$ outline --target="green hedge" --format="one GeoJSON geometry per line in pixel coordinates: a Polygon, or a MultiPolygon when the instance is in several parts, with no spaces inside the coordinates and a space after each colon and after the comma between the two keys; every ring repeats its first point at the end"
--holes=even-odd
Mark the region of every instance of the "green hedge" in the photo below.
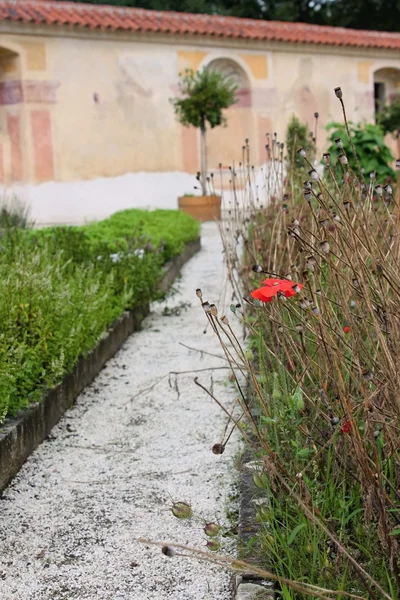
{"type": "Polygon", "coordinates": [[[159,210],[152,212],[137,210],[124,210],[103,221],[80,227],[58,227],[36,230],[9,228],[0,231],[0,422],[7,416],[14,416],[31,402],[39,399],[45,390],[57,384],[76,363],[79,357],[92,349],[101,335],[124,310],[146,304],[157,297],[156,288],[163,264],[178,254],[186,243],[197,238],[199,234],[199,224],[186,214],[175,211],[159,210]]]}

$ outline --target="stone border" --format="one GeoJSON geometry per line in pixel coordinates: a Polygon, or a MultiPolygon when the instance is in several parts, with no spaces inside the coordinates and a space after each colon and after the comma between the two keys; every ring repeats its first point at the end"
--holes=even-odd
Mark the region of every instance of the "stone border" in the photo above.
{"type": "MultiPolygon", "coordinates": [[[[20,469],[28,457],[44,440],[68,408],[70,408],[83,389],[92,382],[102,369],[107,361],[114,356],[126,340],[138,327],[150,310],[149,304],[123,313],[119,319],[103,335],[98,343],[88,355],[80,358],[71,372],[67,373],[60,384],[46,393],[41,402],[35,403],[25,410],[16,418],[6,422],[4,426],[0,428],[0,495],[20,469]]],[[[165,265],[162,278],[156,289],[162,292],[166,292],[178,275],[183,265],[200,250],[201,244],[200,238],[195,241],[187,243],[181,254],[165,265]]]]}

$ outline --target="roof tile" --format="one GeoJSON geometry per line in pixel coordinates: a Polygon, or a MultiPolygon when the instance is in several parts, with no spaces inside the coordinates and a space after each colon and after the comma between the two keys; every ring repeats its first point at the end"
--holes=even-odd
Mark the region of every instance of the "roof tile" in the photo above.
{"type": "Polygon", "coordinates": [[[297,43],[307,43],[324,45],[400,49],[400,34],[374,31],[365,31],[297,23],[244,19],[211,15],[153,11],[134,8],[86,4],[57,0],[0,0],[0,21],[15,21],[77,26],[92,29],[106,29],[132,31],[149,31],[170,34],[217,36],[228,38],[249,39],[297,43]]]}

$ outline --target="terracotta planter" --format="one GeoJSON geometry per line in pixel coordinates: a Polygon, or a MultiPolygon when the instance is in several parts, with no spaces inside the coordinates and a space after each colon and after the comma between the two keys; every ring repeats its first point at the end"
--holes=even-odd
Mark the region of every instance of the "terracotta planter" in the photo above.
{"type": "Polygon", "coordinates": [[[178,198],[178,203],[179,209],[189,214],[198,220],[202,222],[221,219],[221,196],[210,195],[208,196],[184,196],[178,198]]]}

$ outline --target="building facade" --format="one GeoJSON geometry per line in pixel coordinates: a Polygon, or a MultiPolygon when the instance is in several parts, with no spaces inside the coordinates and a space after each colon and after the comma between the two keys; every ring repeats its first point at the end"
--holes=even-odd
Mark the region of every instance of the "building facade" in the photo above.
{"type": "Polygon", "coordinates": [[[349,118],[354,121],[374,120],[378,100],[387,100],[400,90],[400,34],[357,31],[300,24],[266,22],[215,16],[168,13],[46,0],[0,0],[0,183],[58,181],[79,181],[140,171],[181,171],[193,173],[199,169],[199,136],[196,130],[182,127],[176,120],[169,98],[178,93],[178,75],[185,69],[214,68],[232,76],[238,84],[238,103],[227,111],[228,127],[212,130],[207,138],[210,169],[240,160],[244,139],[249,138],[254,165],[265,162],[266,133],[276,133],[283,140],[288,121],[293,113],[312,128],[315,111],[320,114],[318,137],[322,148],[325,135],[324,127],[330,120],[341,120],[341,108],[332,90],[341,85],[349,118]]]}

